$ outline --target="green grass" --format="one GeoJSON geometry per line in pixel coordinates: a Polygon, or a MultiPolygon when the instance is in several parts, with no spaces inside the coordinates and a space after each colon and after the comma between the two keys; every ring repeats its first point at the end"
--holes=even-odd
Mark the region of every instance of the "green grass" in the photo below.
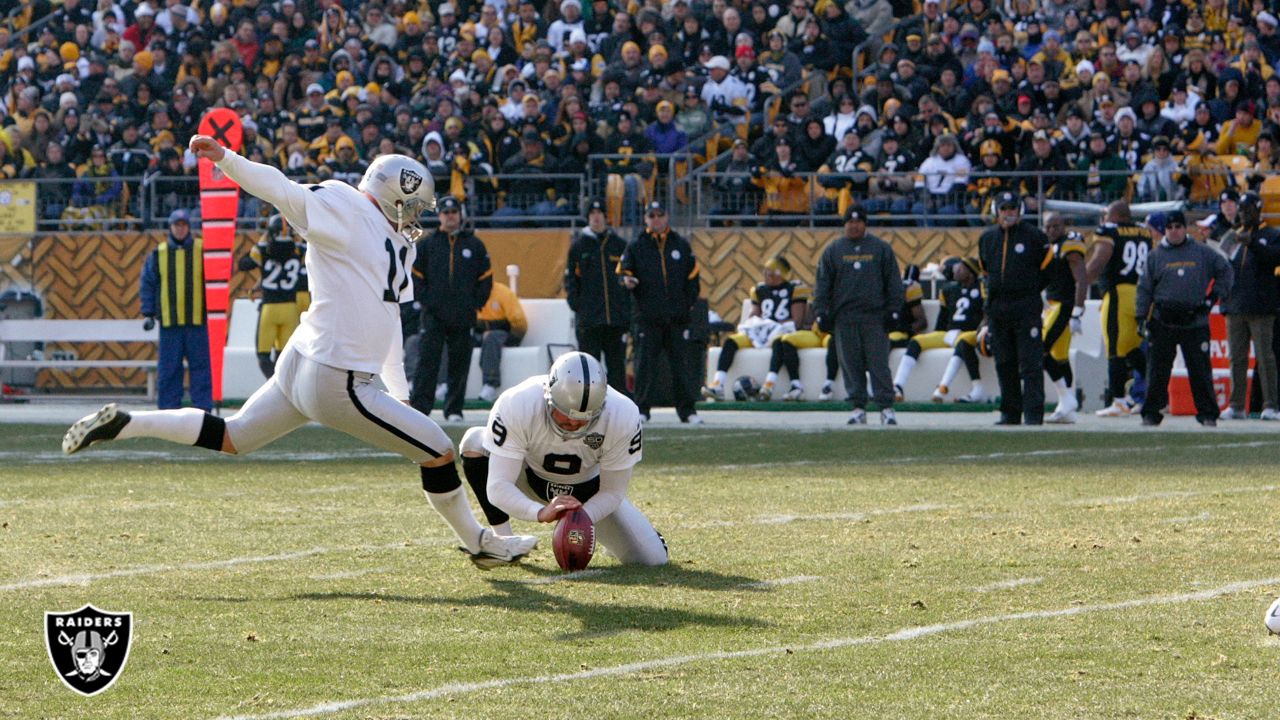
{"type": "Polygon", "coordinates": [[[551,556],[549,526],[520,526],[545,538],[526,565],[483,573],[469,565],[421,495],[414,467],[326,430],[306,429],[249,458],[217,458],[201,451],[133,440],[61,459],[54,427],[4,425],[0,438],[0,718],[209,718],[303,710],[323,703],[413,697],[412,701],[364,703],[319,716],[336,718],[1109,718],[1275,718],[1280,696],[1275,677],[1280,641],[1266,637],[1261,616],[1280,587],[1277,545],[1276,435],[775,431],[652,429],[631,494],[672,546],[671,567],[626,569],[601,554],[591,566],[604,572],[562,582],[551,556]],[[43,645],[43,612],[73,610],[85,603],[134,613],[136,626],[129,663],[116,685],[92,700],[71,693],[55,678],[43,645]],[[78,574],[97,575],[86,583],[56,579],[78,574]]]}

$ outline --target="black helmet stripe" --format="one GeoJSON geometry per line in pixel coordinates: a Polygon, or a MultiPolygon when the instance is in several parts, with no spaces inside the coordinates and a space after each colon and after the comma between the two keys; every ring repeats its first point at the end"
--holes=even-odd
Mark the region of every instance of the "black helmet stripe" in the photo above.
{"type": "Polygon", "coordinates": [[[582,385],[583,389],[582,397],[579,409],[579,412],[587,412],[589,405],[591,376],[590,373],[590,367],[587,360],[587,356],[584,352],[580,357],[583,375],[583,381],[582,385]]]}

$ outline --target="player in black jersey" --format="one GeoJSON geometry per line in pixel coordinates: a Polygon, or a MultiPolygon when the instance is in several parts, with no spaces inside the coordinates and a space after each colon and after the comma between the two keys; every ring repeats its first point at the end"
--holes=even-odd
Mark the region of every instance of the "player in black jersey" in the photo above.
{"type": "Polygon", "coordinates": [[[269,219],[266,233],[247,255],[240,259],[238,267],[243,272],[261,268],[261,278],[258,286],[261,292],[261,306],[258,321],[256,350],[260,368],[265,377],[271,377],[274,373],[275,360],[298,325],[301,312],[297,304],[298,288],[305,272],[303,251],[283,217],[277,214],[269,219]]]}
{"type": "Polygon", "coordinates": [[[1144,271],[1152,243],[1149,230],[1132,221],[1128,203],[1116,200],[1108,208],[1106,221],[1095,230],[1090,256],[1086,265],[1086,283],[1077,285],[1074,307],[1083,308],[1088,286],[1101,279],[1104,291],[1101,307],[1101,319],[1108,363],[1108,394],[1111,404],[1096,414],[1107,417],[1127,416],[1133,411],[1134,403],[1126,396],[1125,387],[1131,372],[1146,370],[1146,360],[1141,348],[1142,339],[1138,333],[1136,314],[1136,290],[1139,279],[1144,271]]]}
{"type": "Polygon", "coordinates": [[[1082,285],[1087,289],[1085,261],[1086,248],[1084,238],[1080,233],[1066,230],[1065,218],[1060,213],[1048,213],[1045,222],[1045,233],[1049,239],[1052,258],[1046,272],[1046,306],[1044,313],[1043,333],[1045,350],[1045,371],[1054,383],[1058,398],[1057,409],[1044,421],[1055,424],[1070,424],[1075,422],[1079,404],[1074,391],[1074,379],[1069,360],[1070,345],[1073,334],[1079,334],[1083,307],[1075,305],[1078,287],[1082,285]]]}
{"type": "MultiPolygon", "coordinates": [[[[983,298],[978,278],[978,261],[974,258],[949,258],[943,265],[944,276],[949,280],[942,288],[940,294],[940,309],[934,331],[916,335],[907,341],[906,353],[900,361],[894,381],[896,399],[901,402],[907,381],[920,355],[924,350],[956,347],[964,333],[975,333],[983,319],[983,298]]],[[[936,392],[945,397],[947,383],[942,383],[936,392]]]]}
{"type": "MultiPolygon", "coordinates": [[[[752,308],[749,317],[739,324],[737,333],[728,337],[722,345],[715,375],[711,382],[701,389],[705,398],[721,401],[725,399],[724,387],[728,377],[728,372],[739,349],[754,347],[770,347],[780,336],[796,332],[797,320],[803,322],[811,292],[809,288],[798,281],[790,280],[791,265],[783,256],[776,256],[764,265],[764,281],[753,288],[750,294],[752,308]]],[[[758,395],[761,400],[770,400],[777,378],[776,372],[770,372],[758,395]]],[[[800,399],[801,392],[795,392],[799,385],[798,374],[791,377],[792,389],[787,395],[788,400],[800,399]]]]}

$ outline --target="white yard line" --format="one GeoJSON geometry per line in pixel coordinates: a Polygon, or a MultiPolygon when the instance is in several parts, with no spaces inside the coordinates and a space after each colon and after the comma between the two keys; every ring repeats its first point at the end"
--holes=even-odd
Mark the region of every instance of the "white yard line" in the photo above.
{"type": "Polygon", "coordinates": [[[1037,584],[1043,581],[1043,578],[1037,577],[1026,577],[994,582],[987,585],[972,588],[972,592],[985,593],[1006,589],[1010,589],[1023,586],[1037,584]]]}
{"type": "Polygon", "coordinates": [[[314,580],[329,580],[348,579],[355,578],[374,573],[385,572],[389,568],[368,568],[359,570],[326,574],[314,575],[309,577],[314,580]]]}
{"type": "Polygon", "coordinates": [[[795,576],[756,582],[744,583],[740,587],[747,589],[763,589],[815,581],[823,579],[819,576],[800,575],[795,576]]]}
{"type": "Polygon", "coordinates": [[[1233,583],[1201,591],[1172,595],[1152,596],[1121,601],[1056,609],[988,616],[932,625],[907,627],[888,634],[833,638],[803,645],[780,645],[721,652],[663,657],[621,665],[569,673],[504,678],[472,683],[455,683],[405,694],[328,702],[302,708],[249,715],[225,716],[219,720],[274,720],[325,715],[377,705],[415,703],[443,697],[464,695],[498,688],[572,682],[630,675],[655,669],[728,660],[782,655],[798,652],[815,652],[910,641],[930,636],[964,631],[977,627],[1022,621],[1049,619],[1104,612],[1119,611],[1148,606],[1181,604],[1206,601],[1256,588],[1280,584],[1280,577],[1233,583]]]}
{"type": "Polygon", "coordinates": [[[555,583],[565,581],[571,581],[598,576],[609,572],[612,568],[600,568],[596,569],[587,569],[579,571],[557,575],[553,575],[522,581],[518,581],[522,584],[535,585],[542,585],[555,583]]]}

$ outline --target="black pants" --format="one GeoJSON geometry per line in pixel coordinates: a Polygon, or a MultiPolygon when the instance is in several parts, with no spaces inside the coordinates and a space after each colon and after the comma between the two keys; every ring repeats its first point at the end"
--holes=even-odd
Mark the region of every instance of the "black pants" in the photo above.
{"type": "Polygon", "coordinates": [[[894,401],[894,391],[891,372],[889,368],[890,342],[882,319],[878,317],[842,317],[837,319],[831,344],[837,347],[839,365],[843,372],[845,388],[854,409],[865,409],[868,401],[867,375],[871,377],[871,397],[881,410],[892,409],[894,401]]]}
{"type": "Polygon", "coordinates": [[[1198,420],[1219,418],[1219,409],[1213,383],[1213,373],[1209,355],[1206,349],[1210,340],[1210,332],[1208,326],[1179,328],[1167,326],[1154,319],[1148,323],[1148,338],[1150,345],[1147,370],[1148,384],[1146,401],[1142,411],[1142,416],[1159,421],[1163,417],[1161,411],[1168,403],[1168,386],[1177,348],[1181,347],[1198,420]]]}
{"type": "Polygon", "coordinates": [[[660,358],[665,357],[669,365],[676,411],[682,421],[695,413],[695,400],[688,377],[687,348],[688,341],[682,336],[688,325],[656,324],[642,321],[637,323],[636,351],[637,357],[636,390],[636,402],[642,414],[648,417],[652,405],[651,401],[659,372],[660,358]]]}
{"type": "Polygon", "coordinates": [[[631,396],[626,386],[625,361],[625,344],[624,337],[628,329],[624,326],[614,326],[600,325],[586,328],[580,327],[576,330],[576,334],[579,350],[596,358],[604,363],[609,385],[625,395],[631,396]]]}
{"type": "Polygon", "coordinates": [[[419,346],[419,356],[411,398],[411,405],[428,416],[435,405],[435,386],[441,363],[442,350],[447,350],[448,391],[446,396],[444,410],[445,416],[462,415],[465,391],[469,372],[473,343],[470,326],[448,327],[432,316],[424,315],[421,324],[422,330],[419,346]]]}
{"type": "Polygon", "coordinates": [[[990,342],[995,361],[1001,396],[1000,411],[1003,418],[1023,421],[1027,424],[1042,424],[1045,400],[1044,392],[1043,363],[1044,346],[1041,331],[1042,300],[1038,294],[1023,299],[1008,301],[993,301],[988,308],[990,342]]]}

